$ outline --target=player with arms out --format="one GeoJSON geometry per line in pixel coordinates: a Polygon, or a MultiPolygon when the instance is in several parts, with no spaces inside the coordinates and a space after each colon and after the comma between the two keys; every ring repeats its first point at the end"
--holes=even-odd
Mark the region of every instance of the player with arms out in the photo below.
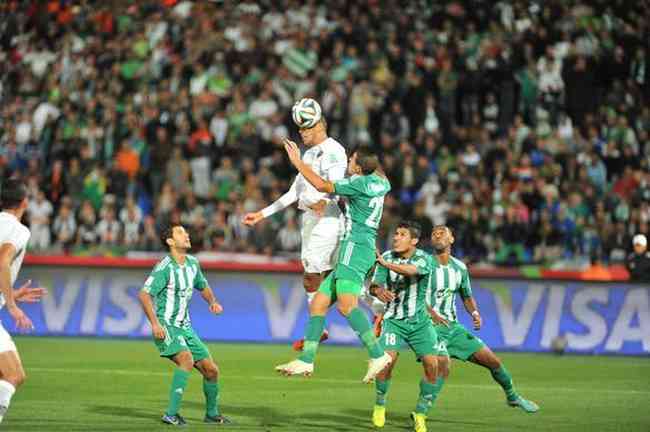
{"type": "Polygon", "coordinates": [[[206,302],[211,313],[219,314],[224,310],[216,299],[203,274],[197,259],[187,253],[191,246],[189,235],[182,225],[174,225],[162,230],[161,241],[169,247],[170,253],[155,266],[139,294],[144,311],[151,325],[154,342],[162,357],[166,357],[175,363],[177,367],[173,374],[169,403],[162,420],[166,424],[182,426],[186,423],[179,411],[188,378],[193,368],[197,368],[203,377],[203,390],[206,401],[206,413],[203,422],[217,424],[231,423],[228,419],[220,414],[218,404],[219,390],[218,379],[219,371],[206,346],[192,328],[188,311],[193,290],[197,289],[206,302]]]}
{"type": "Polygon", "coordinates": [[[433,398],[434,387],[437,377],[437,368],[439,352],[436,333],[429,314],[426,298],[429,289],[432,268],[431,255],[417,248],[422,229],[416,222],[404,221],[397,226],[393,239],[392,249],[378,256],[377,263],[369,289],[370,294],[386,304],[380,341],[384,349],[393,359],[392,364],[377,375],[375,382],[376,392],[376,400],[372,417],[373,426],[381,428],[385,425],[386,409],[386,398],[391,381],[392,372],[398,360],[399,352],[404,345],[408,345],[423,364],[424,375],[419,384],[420,391],[415,410],[411,415],[415,432],[426,432],[426,417],[433,398]]]}
{"type": "Polygon", "coordinates": [[[348,167],[351,177],[333,182],[323,179],[301,160],[300,151],[294,142],[285,139],[285,148],[291,162],[306,180],[320,192],[347,197],[345,232],[339,250],[338,260],[335,268],[321,284],[310,306],[310,317],[305,333],[305,342],[303,351],[299,358],[275,368],[286,375],[309,375],[313,373],[314,360],[325,323],[325,316],[330,306],[336,302],[340,313],[345,316],[350,326],[357,334],[367,349],[371,359],[363,382],[369,382],[392,361],[391,357],[385,353],[376,338],[366,315],[358,306],[358,301],[365,279],[375,263],[375,245],[378,227],[382,216],[384,197],[390,190],[390,183],[380,170],[378,157],[367,148],[359,148],[351,156],[348,167]]]}
{"type": "MultiPolygon", "coordinates": [[[[31,231],[20,221],[28,206],[28,201],[26,187],[20,180],[10,179],[5,181],[0,192],[0,204],[3,210],[0,214],[0,309],[6,306],[9,314],[14,320],[18,329],[27,331],[33,329],[33,325],[29,317],[22,311],[16,302],[37,302],[47,291],[43,288],[30,288],[31,280],[27,282],[17,290],[12,289],[22,264],[31,231]]],[[[0,323],[0,424],[9,408],[12,397],[16,390],[24,381],[26,377],[16,346],[9,334],[0,323]]]]}
{"type": "MultiPolygon", "coordinates": [[[[333,268],[337,248],[343,229],[343,220],[341,211],[338,205],[338,197],[319,191],[299,173],[288,191],[272,204],[260,211],[246,214],[244,218],[244,224],[251,226],[298,201],[298,209],[303,211],[301,229],[301,259],[304,269],[303,284],[310,303],[321,282],[333,268]]],[[[302,159],[317,175],[328,181],[333,182],[344,178],[347,166],[347,158],[345,150],[341,144],[327,135],[326,123],[321,113],[321,108],[315,100],[306,98],[297,102],[292,109],[292,117],[297,126],[303,143],[308,148],[302,159]]],[[[302,351],[304,340],[299,340],[293,344],[295,351],[302,351]]],[[[321,336],[321,341],[327,340],[328,334],[325,328],[321,336]]]]}
{"type": "Polygon", "coordinates": [[[515,390],[511,376],[500,360],[483,341],[471,333],[457,321],[455,298],[457,293],[461,296],[465,309],[472,317],[475,330],[479,330],[483,322],[472,294],[468,269],[464,263],[451,255],[451,247],[455,239],[447,226],[435,226],[432,232],[431,240],[434,248],[432,282],[428,296],[431,315],[440,343],[440,347],[446,349],[446,356],[440,367],[441,373],[435,385],[434,401],[440,391],[449,373],[449,356],[485,367],[489,370],[493,378],[503,388],[508,406],[519,407],[526,412],[533,413],[539,410],[538,405],[520,396],[515,390]]]}

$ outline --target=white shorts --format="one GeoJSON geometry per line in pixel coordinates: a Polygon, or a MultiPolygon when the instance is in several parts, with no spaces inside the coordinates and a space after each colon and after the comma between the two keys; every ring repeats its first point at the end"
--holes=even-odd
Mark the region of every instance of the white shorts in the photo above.
{"type": "Polygon", "coordinates": [[[321,273],[333,269],[336,262],[338,247],[343,228],[343,219],[334,217],[315,217],[305,213],[302,220],[301,236],[302,236],[301,258],[305,273],[321,273]]]}
{"type": "Polygon", "coordinates": [[[16,346],[10,335],[4,328],[0,321],[0,353],[10,351],[18,352],[16,346]]]}

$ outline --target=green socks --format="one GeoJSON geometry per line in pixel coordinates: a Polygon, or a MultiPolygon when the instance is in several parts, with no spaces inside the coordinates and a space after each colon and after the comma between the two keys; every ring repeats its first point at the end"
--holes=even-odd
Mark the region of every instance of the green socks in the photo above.
{"type": "Polygon", "coordinates": [[[366,315],[357,307],[350,312],[347,317],[346,317],[350,326],[357,334],[364,345],[366,347],[371,358],[375,359],[383,356],[384,351],[379,344],[374,334],[366,315]]]}
{"type": "Polygon", "coordinates": [[[172,380],[172,385],[170,391],[170,397],[168,407],[165,414],[172,416],[177,415],[181,404],[184,391],[187,385],[188,378],[191,373],[177,368],[174,372],[172,380]]]}
{"type": "Polygon", "coordinates": [[[430,406],[433,402],[434,397],[435,385],[429,382],[424,379],[420,380],[420,393],[417,402],[415,412],[421,414],[427,414],[430,406]]]}
{"type": "Polygon", "coordinates": [[[309,363],[313,363],[314,361],[319,344],[320,338],[323,332],[325,325],[325,316],[311,316],[309,320],[305,334],[305,339],[302,353],[299,357],[300,360],[309,363]]]}
{"type": "Polygon", "coordinates": [[[207,416],[214,417],[219,415],[218,401],[219,395],[219,385],[217,381],[208,381],[204,379],[203,382],[203,391],[205,396],[206,402],[206,412],[207,416]]]}
{"type": "Polygon", "coordinates": [[[383,406],[386,404],[386,395],[390,386],[391,381],[390,379],[382,380],[376,379],[375,383],[376,391],[376,405],[383,406]]]}
{"type": "Polygon", "coordinates": [[[442,377],[438,377],[436,381],[433,386],[433,389],[431,403],[432,404],[434,403],[444,384],[445,379],[442,377]]]}
{"type": "Polygon", "coordinates": [[[491,374],[493,378],[503,389],[505,393],[508,400],[513,400],[517,398],[517,394],[514,388],[512,378],[506,368],[502,364],[501,367],[495,370],[491,370],[491,374]]]}

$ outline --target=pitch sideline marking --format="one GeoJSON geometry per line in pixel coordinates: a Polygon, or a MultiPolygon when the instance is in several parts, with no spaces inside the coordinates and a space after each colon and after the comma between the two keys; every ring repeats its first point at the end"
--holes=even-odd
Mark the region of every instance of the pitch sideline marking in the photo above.
{"type": "MultiPolygon", "coordinates": [[[[27,366],[26,368],[28,372],[60,373],[73,373],[106,374],[132,376],[162,376],[166,377],[170,376],[170,372],[158,372],[118,369],[82,370],[63,368],[31,368],[27,366]]],[[[518,388],[523,388],[530,391],[553,392],[559,391],[572,392],[583,392],[587,389],[564,387],[540,387],[520,386],[519,384],[518,388]]],[[[226,380],[235,379],[258,380],[275,381],[288,379],[289,378],[278,376],[255,376],[233,375],[227,375],[226,380]]],[[[446,385],[451,387],[481,390],[491,390],[496,388],[496,385],[471,384],[450,384],[446,385]]],[[[339,384],[361,384],[361,381],[326,378],[312,378],[307,380],[339,384]]],[[[650,391],[638,390],[600,389],[601,392],[616,394],[650,394],[650,391]]]]}

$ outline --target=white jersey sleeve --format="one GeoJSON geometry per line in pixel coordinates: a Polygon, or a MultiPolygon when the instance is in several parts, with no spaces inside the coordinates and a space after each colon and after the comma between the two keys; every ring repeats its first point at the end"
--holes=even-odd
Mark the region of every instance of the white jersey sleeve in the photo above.
{"type": "MultiPolygon", "coordinates": [[[[22,263],[30,236],[30,230],[24,225],[14,216],[3,211],[0,215],[0,245],[9,244],[13,246],[15,250],[15,254],[10,266],[10,274],[12,287],[15,282],[22,263]]],[[[5,301],[4,296],[0,293],[0,308],[4,306],[5,301]]]]}
{"type": "Polygon", "coordinates": [[[274,214],[279,211],[283,210],[298,200],[297,189],[297,185],[298,177],[295,178],[289,190],[274,202],[272,204],[261,210],[263,217],[266,218],[274,214]]]}

